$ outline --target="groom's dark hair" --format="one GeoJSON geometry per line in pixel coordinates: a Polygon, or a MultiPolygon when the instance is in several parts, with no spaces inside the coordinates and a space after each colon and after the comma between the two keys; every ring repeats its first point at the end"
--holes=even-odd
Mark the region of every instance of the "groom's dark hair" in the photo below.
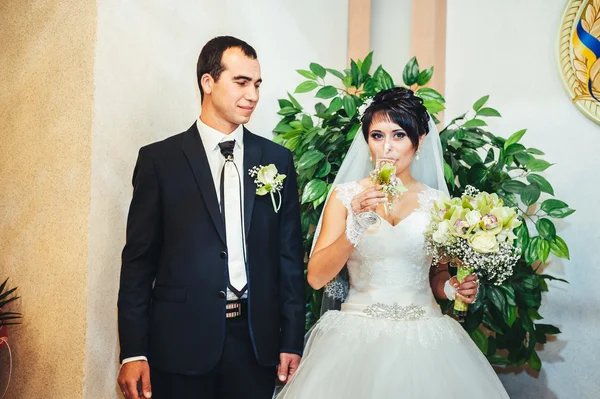
{"type": "Polygon", "coordinates": [[[241,40],[231,36],[220,36],[212,39],[203,47],[199,56],[197,66],[197,79],[201,95],[203,101],[204,95],[201,83],[202,76],[207,73],[211,75],[216,82],[225,68],[222,63],[223,53],[230,48],[239,48],[248,57],[255,60],[257,56],[255,49],[247,43],[241,40]]]}

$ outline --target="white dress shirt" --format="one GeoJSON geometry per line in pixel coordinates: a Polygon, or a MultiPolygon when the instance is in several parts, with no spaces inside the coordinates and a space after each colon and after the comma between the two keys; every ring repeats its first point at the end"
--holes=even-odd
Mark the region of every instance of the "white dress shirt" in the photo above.
{"type": "MultiPolygon", "coordinates": [[[[241,125],[229,135],[220,132],[208,126],[198,119],[196,123],[209,165],[219,203],[221,202],[220,193],[220,182],[221,174],[225,160],[219,148],[219,143],[226,141],[235,140],[234,155],[234,162],[237,167],[240,174],[242,209],[241,221],[244,220],[243,198],[244,176],[245,171],[243,165],[244,156],[243,135],[243,126],[241,125]]],[[[230,275],[242,273],[246,273],[244,254],[242,245],[228,245],[228,267],[230,275]]],[[[231,223],[226,225],[227,236],[241,238],[245,234],[242,228],[242,224],[236,223],[230,226],[231,223]]],[[[143,360],[147,360],[146,356],[138,356],[123,359],[122,364],[134,361],[143,360]]],[[[227,288],[227,300],[235,300],[239,298],[227,288]]],[[[243,294],[242,298],[247,297],[247,292],[243,294]]],[[[228,185],[225,185],[225,190],[228,190],[228,185]]],[[[244,287],[235,287],[239,289],[244,287]]]]}

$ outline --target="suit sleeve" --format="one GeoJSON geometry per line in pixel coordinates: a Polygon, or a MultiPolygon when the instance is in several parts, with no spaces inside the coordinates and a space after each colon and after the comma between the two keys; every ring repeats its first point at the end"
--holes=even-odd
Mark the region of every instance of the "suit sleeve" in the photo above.
{"type": "Polygon", "coordinates": [[[161,218],[160,191],[154,164],[143,147],[139,153],[133,176],[133,196],[129,211],[127,223],[126,243],[123,250],[118,301],[118,323],[121,352],[120,360],[127,358],[139,356],[147,356],[148,344],[152,287],[157,268],[161,245],[161,218]]]}
{"type": "Polygon", "coordinates": [[[282,202],[280,224],[280,293],[281,343],[280,352],[302,354],[305,328],[304,259],[297,180],[292,154],[288,151],[288,166],[282,192],[282,202]]]}

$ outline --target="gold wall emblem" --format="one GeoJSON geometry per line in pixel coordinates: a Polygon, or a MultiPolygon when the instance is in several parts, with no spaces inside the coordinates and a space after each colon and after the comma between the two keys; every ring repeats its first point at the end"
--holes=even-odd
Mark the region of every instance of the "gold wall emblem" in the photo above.
{"type": "Polygon", "coordinates": [[[600,124],[600,0],[569,0],[562,15],[558,41],[558,60],[561,79],[567,92],[575,105],[589,118],[600,124]]]}

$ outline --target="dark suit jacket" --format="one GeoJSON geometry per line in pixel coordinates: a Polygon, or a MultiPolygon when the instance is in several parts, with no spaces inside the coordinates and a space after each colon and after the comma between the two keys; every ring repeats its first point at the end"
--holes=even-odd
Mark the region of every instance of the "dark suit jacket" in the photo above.
{"type": "MultiPolygon", "coordinates": [[[[207,159],[195,122],[187,131],[141,148],[133,176],[134,191],[128,218],[126,244],[123,250],[118,307],[118,318],[121,358],[146,355],[152,366],[168,372],[186,374],[202,374],[213,368],[220,359],[225,339],[225,294],[227,287],[227,251],[224,225],[207,159]]],[[[292,156],[286,148],[244,130],[244,170],[240,171],[244,179],[244,221],[247,239],[248,315],[252,344],[259,364],[268,366],[277,365],[280,351],[301,354],[303,346],[305,311],[303,256],[297,182],[292,156]],[[254,179],[247,173],[253,166],[275,164],[279,173],[288,175],[283,184],[281,209],[275,214],[270,196],[256,196],[254,179]]]]}

